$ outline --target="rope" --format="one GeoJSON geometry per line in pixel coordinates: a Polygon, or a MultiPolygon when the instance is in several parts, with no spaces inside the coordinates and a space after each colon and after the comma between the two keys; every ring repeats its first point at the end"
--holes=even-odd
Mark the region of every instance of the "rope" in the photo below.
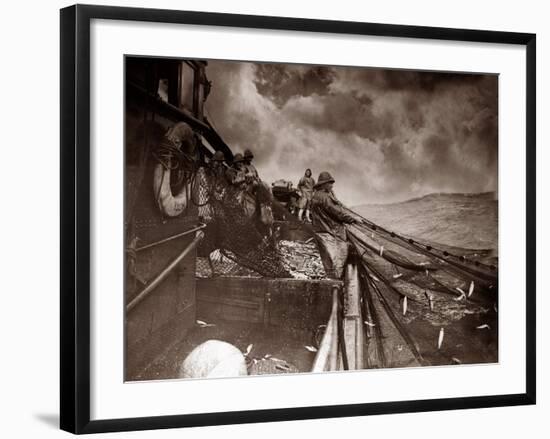
{"type": "MultiPolygon", "coordinates": [[[[436,248],[431,245],[427,245],[421,246],[418,242],[411,238],[407,238],[375,224],[361,215],[343,206],[348,212],[361,218],[364,225],[368,226],[371,231],[375,232],[380,236],[382,232],[389,234],[391,238],[396,238],[402,241],[406,244],[406,247],[412,248],[426,255],[432,256],[454,265],[471,274],[478,276],[495,278],[492,275],[479,272],[456,262],[446,258],[455,258],[461,261],[468,261],[464,255],[457,255],[441,249],[436,248]],[[440,252],[445,258],[442,258],[434,252],[440,252]]],[[[475,266],[480,266],[492,271],[496,268],[494,265],[489,265],[477,262],[475,266]]],[[[387,237],[386,238],[398,245],[401,245],[387,237]]]]}
{"type": "Polygon", "coordinates": [[[422,356],[418,350],[413,340],[410,335],[402,324],[397,318],[393,310],[381,292],[376,284],[371,280],[370,281],[367,275],[367,280],[373,288],[376,293],[388,316],[403,339],[408,346],[409,349],[415,358],[421,366],[425,366],[430,365],[422,356]]]}
{"type": "MultiPolygon", "coordinates": [[[[363,300],[362,301],[362,305],[364,312],[364,320],[370,315],[370,323],[374,324],[374,335],[378,357],[380,361],[380,367],[384,368],[388,365],[383,347],[382,340],[384,337],[380,322],[381,321],[375,306],[374,305],[370,287],[369,286],[368,275],[366,274],[364,266],[358,263],[360,279],[362,283],[361,292],[363,300]]],[[[367,362],[369,359],[367,355],[367,362]]]]}
{"type": "MultiPolygon", "coordinates": [[[[157,161],[167,170],[173,171],[179,169],[183,169],[178,180],[174,185],[179,186],[183,183],[185,187],[187,202],[187,209],[189,206],[189,200],[198,207],[202,207],[208,203],[208,199],[203,203],[197,203],[194,197],[194,193],[197,188],[196,186],[197,174],[200,167],[194,156],[181,150],[176,143],[165,138],[157,145],[156,150],[151,153],[157,161]]],[[[159,192],[156,196],[157,203],[160,195],[161,186],[159,186],[159,192]]]]}

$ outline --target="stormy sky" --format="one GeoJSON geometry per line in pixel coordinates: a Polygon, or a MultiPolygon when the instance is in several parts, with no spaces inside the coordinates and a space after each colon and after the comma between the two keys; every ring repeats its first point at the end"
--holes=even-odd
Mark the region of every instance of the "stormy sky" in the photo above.
{"type": "Polygon", "coordinates": [[[330,171],[336,181],[334,189],[339,198],[348,205],[395,202],[436,192],[481,192],[497,190],[498,133],[498,76],[426,72],[367,68],[209,61],[206,73],[212,84],[212,91],[206,102],[207,116],[235,154],[249,148],[255,153],[255,163],[262,179],[269,183],[281,178],[293,181],[295,186],[307,167],[311,169],[316,180],[322,170],[330,171]]]}

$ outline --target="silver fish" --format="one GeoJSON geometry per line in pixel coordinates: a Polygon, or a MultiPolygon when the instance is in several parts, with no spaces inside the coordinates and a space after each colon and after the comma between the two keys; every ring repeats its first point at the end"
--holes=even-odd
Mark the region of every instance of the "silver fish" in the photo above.
{"type": "Polygon", "coordinates": [[[460,301],[466,298],[466,296],[463,292],[457,297],[452,299],[455,301],[460,301]]]}
{"type": "Polygon", "coordinates": [[[460,297],[459,295],[458,297],[453,299],[453,300],[458,301],[462,300],[466,298],[466,294],[461,288],[457,287],[456,286],[456,291],[457,289],[460,293],[460,297]]]}
{"type": "Polygon", "coordinates": [[[434,308],[433,303],[433,296],[426,291],[425,294],[428,300],[429,304],[430,311],[433,311],[434,308]]]}
{"type": "Polygon", "coordinates": [[[469,297],[473,294],[474,290],[474,281],[471,281],[469,289],[468,296],[469,297]]]}
{"type": "Polygon", "coordinates": [[[282,364],[276,364],[275,367],[276,369],[285,370],[287,371],[290,370],[290,367],[287,366],[282,364]]]}
{"type": "Polygon", "coordinates": [[[441,347],[443,342],[444,336],[444,330],[443,326],[440,330],[438,340],[438,351],[441,347]]]}

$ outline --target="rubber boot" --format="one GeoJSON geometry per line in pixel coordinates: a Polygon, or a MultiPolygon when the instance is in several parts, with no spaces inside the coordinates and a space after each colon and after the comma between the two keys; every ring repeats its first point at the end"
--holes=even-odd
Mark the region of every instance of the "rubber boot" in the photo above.
{"type": "Polygon", "coordinates": [[[299,210],[298,217],[299,221],[302,221],[304,209],[300,208],[299,210]]]}
{"type": "Polygon", "coordinates": [[[310,218],[310,213],[309,209],[306,209],[306,218],[307,222],[312,223],[311,216],[310,218]]]}

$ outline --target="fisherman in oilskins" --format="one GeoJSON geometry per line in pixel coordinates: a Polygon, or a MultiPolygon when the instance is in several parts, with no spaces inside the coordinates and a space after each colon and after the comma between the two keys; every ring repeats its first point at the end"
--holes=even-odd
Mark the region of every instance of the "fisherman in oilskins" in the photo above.
{"type": "Polygon", "coordinates": [[[306,169],[304,176],[300,180],[297,187],[300,193],[300,197],[297,204],[299,209],[298,216],[299,220],[302,221],[304,212],[305,210],[306,221],[311,223],[310,210],[311,200],[312,200],[315,181],[312,177],[312,173],[310,169],[306,169]]]}
{"type": "Polygon", "coordinates": [[[330,278],[338,279],[342,278],[344,269],[349,251],[349,246],[345,224],[352,224],[358,221],[354,217],[347,212],[341,202],[337,199],[332,190],[335,180],[326,170],[320,173],[318,181],[314,186],[314,192],[311,203],[311,209],[313,220],[313,227],[324,267],[327,274],[330,278]]]}

